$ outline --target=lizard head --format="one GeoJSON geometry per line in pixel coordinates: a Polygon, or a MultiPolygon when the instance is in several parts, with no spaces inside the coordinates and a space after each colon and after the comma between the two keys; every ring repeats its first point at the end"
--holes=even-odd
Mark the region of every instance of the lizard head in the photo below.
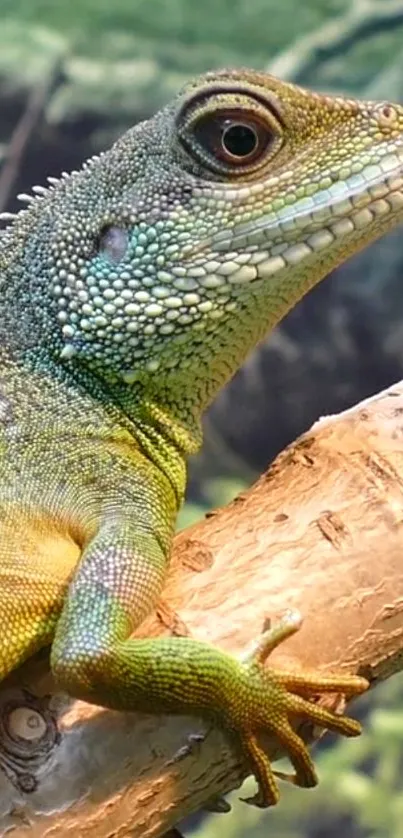
{"type": "Polygon", "coordinates": [[[199,401],[206,403],[243,360],[247,353],[305,292],[345,258],[396,224],[403,215],[403,108],[387,103],[362,102],[320,95],[280,81],[267,74],[243,70],[211,73],[189,84],[170,105],[149,120],[130,130],[108,151],[40,194],[3,235],[3,249],[21,253],[30,277],[29,298],[21,285],[27,311],[35,309],[48,345],[63,363],[85,364],[129,384],[139,380],[167,381],[167,377],[186,387],[201,380],[199,401]]]}

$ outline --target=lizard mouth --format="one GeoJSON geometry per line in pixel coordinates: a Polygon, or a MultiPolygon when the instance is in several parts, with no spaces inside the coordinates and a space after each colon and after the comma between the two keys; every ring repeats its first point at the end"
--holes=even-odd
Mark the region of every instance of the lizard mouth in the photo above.
{"type": "Polygon", "coordinates": [[[355,240],[370,241],[396,224],[396,216],[403,218],[403,147],[391,153],[387,153],[376,163],[370,163],[359,172],[339,181],[309,197],[302,198],[276,212],[272,211],[255,220],[251,219],[236,226],[219,231],[210,241],[210,247],[225,261],[224,252],[242,251],[250,256],[227,280],[233,285],[264,278],[287,266],[296,265],[307,256],[335,248],[350,237],[355,240]]]}

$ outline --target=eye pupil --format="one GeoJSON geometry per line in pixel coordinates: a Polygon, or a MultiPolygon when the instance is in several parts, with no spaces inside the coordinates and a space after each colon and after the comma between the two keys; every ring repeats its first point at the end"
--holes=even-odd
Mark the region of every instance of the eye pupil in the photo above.
{"type": "Polygon", "coordinates": [[[225,152],[235,157],[244,158],[249,156],[255,152],[258,144],[258,138],[253,127],[240,123],[236,124],[232,124],[224,128],[222,136],[222,145],[225,152]]]}

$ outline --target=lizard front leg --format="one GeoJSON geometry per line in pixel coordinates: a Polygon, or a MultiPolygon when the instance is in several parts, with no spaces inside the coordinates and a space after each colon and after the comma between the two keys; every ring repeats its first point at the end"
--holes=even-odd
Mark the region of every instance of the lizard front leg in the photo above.
{"type": "MultiPolygon", "coordinates": [[[[145,492],[152,494],[153,502],[144,506],[144,498],[139,497],[127,511],[122,504],[105,514],[97,530],[84,549],[80,565],[72,582],[53,642],[51,658],[52,669],[60,685],[72,694],[94,703],[120,710],[199,715],[211,718],[237,734],[251,768],[258,781],[259,791],[253,802],[261,806],[273,804],[278,800],[278,790],[269,760],[259,744],[258,735],[265,730],[274,733],[287,751],[296,770],[295,783],[306,786],[315,785],[316,779],[313,764],[305,745],[291,727],[289,716],[295,714],[348,736],[358,734],[361,727],[354,721],[334,714],[307,701],[309,694],[330,690],[352,694],[361,692],[367,684],[363,679],[345,676],[328,678],[287,674],[264,665],[269,652],[298,627],[292,618],[267,632],[249,657],[240,661],[219,649],[192,638],[175,637],[146,639],[134,639],[129,636],[155,603],[162,588],[170,549],[169,536],[173,524],[166,512],[174,507],[173,493],[167,481],[164,492],[148,487],[145,492]]],[[[161,475],[156,482],[161,487],[161,475]]]]}
{"type": "Polygon", "coordinates": [[[342,691],[349,695],[361,692],[367,684],[363,679],[348,677],[324,677],[281,672],[264,666],[264,659],[274,647],[296,629],[295,621],[288,618],[265,634],[257,650],[247,660],[237,660],[219,649],[191,638],[157,638],[141,640],[131,639],[130,634],[149,603],[151,594],[161,585],[165,557],[153,535],[138,532],[134,526],[118,526],[101,531],[86,550],[81,567],[73,584],[57,631],[52,651],[52,668],[59,682],[67,691],[92,702],[119,710],[164,713],[205,715],[237,733],[248,762],[259,784],[259,792],[251,801],[260,806],[270,805],[278,801],[277,785],[268,757],[259,745],[258,734],[265,730],[275,734],[289,755],[296,771],[295,782],[302,786],[316,785],[316,775],[310,755],[304,743],[291,727],[289,716],[295,714],[347,736],[357,735],[361,729],[357,722],[334,714],[309,702],[302,696],[323,691],[342,691]]]}

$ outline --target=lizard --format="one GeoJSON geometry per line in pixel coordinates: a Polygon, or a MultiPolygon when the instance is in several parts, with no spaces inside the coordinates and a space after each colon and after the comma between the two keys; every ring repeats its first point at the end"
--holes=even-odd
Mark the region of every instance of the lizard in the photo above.
{"type": "Polygon", "coordinates": [[[74,697],[117,710],[191,714],[212,719],[237,738],[249,770],[257,779],[258,793],[248,801],[262,807],[277,803],[279,792],[272,765],[259,740],[262,732],[274,733],[293,764],[296,784],[310,787],[316,783],[315,766],[307,748],[291,723],[295,716],[348,736],[360,733],[358,721],[334,713],[311,700],[323,692],[339,692],[350,697],[363,691],[368,683],[357,675],[294,672],[265,665],[271,650],[299,627],[293,612],[263,633],[252,652],[240,659],[193,637],[132,638],[134,630],[155,605],[163,589],[177,514],[184,498],[188,457],[202,445],[201,416],[219,390],[285,313],[334,267],[403,219],[403,107],[391,103],[363,101],[309,91],[256,70],[214,70],[188,83],[164,109],[126,132],[111,148],[85,162],[82,168],[35,188],[18,214],[4,214],[0,243],[0,626],[0,681],[41,648],[50,647],[50,668],[59,687],[74,697]]]}

